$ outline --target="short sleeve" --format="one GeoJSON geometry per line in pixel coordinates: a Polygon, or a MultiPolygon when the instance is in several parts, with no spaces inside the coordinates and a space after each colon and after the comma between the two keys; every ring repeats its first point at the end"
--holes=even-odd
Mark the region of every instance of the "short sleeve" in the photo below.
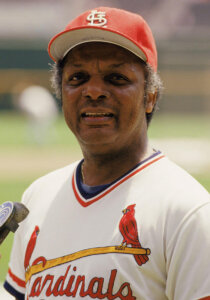
{"type": "Polygon", "coordinates": [[[4,286],[6,290],[18,299],[21,299],[21,296],[25,294],[25,280],[24,259],[24,252],[21,243],[21,239],[20,237],[21,233],[21,229],[19,228],[16,233],[14,239],[13,245],[10,258],[9,268],[4,286]]]}
{"type": "Polygon", "coordinates": [[[196,300],[210,295],[210,202],[209,202],[189,212],[184,218],[178,228],[176,228],[167,248],[166,260],[167,270],[166,294],[169,299],[180,300],[184,300],[188,299],[192,300],[196,300]]]}
{"type": "MultiPolygon", "coordinates": [[[[4,284],[4,288],[11,294],[18,299],[24,299],[25,291],[25,276],[24,263],[25,247],[24,243],[25,231],[24,231],[26,220],[22,221],[19,226],[14,236],[14,239],[11,253],[10,257],[9,268],[4,284]]],[[[27,189],[24,193],[22,199],[22,203],[26,204],[28,200],[28,196],[30,189],[27,189]]]]}

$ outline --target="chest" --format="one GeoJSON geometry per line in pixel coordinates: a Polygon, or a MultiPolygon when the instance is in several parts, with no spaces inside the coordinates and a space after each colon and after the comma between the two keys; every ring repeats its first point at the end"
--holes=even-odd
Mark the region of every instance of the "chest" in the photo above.
{"type": "Polygon", "coordinates": [[[80,206],[72,191],[68,190],[60,195],[53,196],[46,210],[32,213],[31,218],[37,221],[33,224],[39,227],[39,233],[35,238],[33,242],[35,246],[29,255],[29,268],[26,274],[28,294],[39,299],[43,297],[59,297],[66,296],[78,299],[86,297],[85,299],[107,299],[139,299],[136,295],[144,294],[150,287],[143,284],[147,276],[151,273],[163,284],[164,280],[164,265],[156,275],[153,271],[159,258],[163,261],[163,252],[153,239],[154,232],[151,231],[151,223],[145,222],[144,212],[139,208],[143,207],[143,198],[137,192],[133,193],[127,188],[123,191],[113,193],[107,197],[87,207],[80,206]],[[127,245],[121,246],[125,237],[122,232],[122,223],[125,224],[127,235],[135,235],[139,242],[132,243],[132,239],[127,239],[127,245]],[[136,209],[131,218],[123,213],[127,207],[135,204],[136,209]],[[147,255],[149,260],[140,266],[135,258],[139,256],[147,255]]]}

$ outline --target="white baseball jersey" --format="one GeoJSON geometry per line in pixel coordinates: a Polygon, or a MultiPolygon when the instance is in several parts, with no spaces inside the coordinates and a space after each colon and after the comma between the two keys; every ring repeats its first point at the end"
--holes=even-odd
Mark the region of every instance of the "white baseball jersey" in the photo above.
{"type": "Polygon", "coordinates": [[[157,152],[108,186],[102,188],[91,195],[83,191],[80,179],[80,166],[78,162],[50,173],[34,182],[24,193],[23,202],[30,210],[30,214],[21,224],[16,234],[12,251],[10,264],[5,286],[7,290],[20,299],[38,299],[119,299],[162,300],[166,299],[181,300],[194,300],[210,295],[210,201],[208,192],[188,174],[159,152],[157,152]]]}

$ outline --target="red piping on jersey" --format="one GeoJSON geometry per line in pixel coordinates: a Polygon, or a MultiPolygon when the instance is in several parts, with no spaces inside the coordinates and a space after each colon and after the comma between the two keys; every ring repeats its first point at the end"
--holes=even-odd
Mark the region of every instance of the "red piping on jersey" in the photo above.
{"type": "Polygon", "coordinates": [[[26,284],[25,286],[25,281],[24,281],[19,278],[14,274],[13,273],[9,267],[8,273],[9,275],[15,283],[17,283],[20,287],[25,288],[26,284]]]}
{"type": "Polygon", "coordinates": [[[122,183],[124,182],[147,167],[152,164],[164,157],[166,156],[162,155],[155,159],[145,164],[139,168],[129,174],[120,180],[112,186],[108,188],[98,196],[92,200],[87,202],[84,202],[78,193],[76,188],[75,181],[75,171],[72,177],[72,185],[74,193],[79,203],[84,207],[86,207],[97,201],[108,194],[122,183]]]}

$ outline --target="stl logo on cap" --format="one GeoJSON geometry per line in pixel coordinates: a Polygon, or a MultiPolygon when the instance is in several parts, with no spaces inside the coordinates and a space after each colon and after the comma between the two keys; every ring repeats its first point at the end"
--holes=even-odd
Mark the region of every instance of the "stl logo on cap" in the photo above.
{"type": "Polygon", "coordinates": [[[92,10],[90,14],[87,16],[87,20],[90,22],[89,25],[94,26],[103,26],[107,23],[106,14],[105,12],[94,10],[92,10]]]}

